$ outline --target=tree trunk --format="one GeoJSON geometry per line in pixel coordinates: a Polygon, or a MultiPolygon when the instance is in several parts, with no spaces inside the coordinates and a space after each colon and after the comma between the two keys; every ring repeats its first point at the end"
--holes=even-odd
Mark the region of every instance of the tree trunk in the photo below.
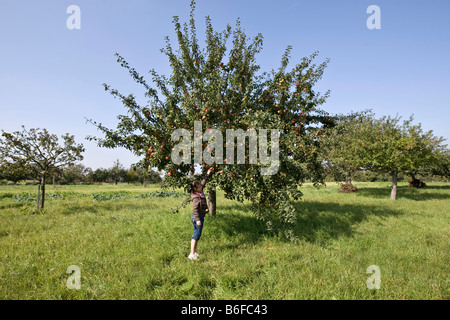
{"type": "Polygon", "coordinates": [[[352,183],[351,176],[347,175],[346,178],[346,184],[351,185],[352,183]]]}
{"type": "Polygon", "coordinates": [[[43,175],[40,180],[40,184],[38,186],[38,204],[37,209],[39,210],[44,208],[45,196],[45,175],[43,175]]]}
{"type": "Polygon", "coordinates": [[[37,210],[41,209],[40,208],[40,202],[41,186],[41,180],[40,178],[38,185],[37,203],[37,210]]]}
{"type": "Polygon", "coordinates": [[[209,186],[208,189],[208,203],[209,215],[211,216],[215,216],[216,214],[216,187],[214,186],[209,186]]]}
{"type": "Polygon", "coordinates": [[[396,200],[397,190],[397,177],[398,173],[396,170],[392,172],[392,187],[390,199],[392,200],[396,200]]]}

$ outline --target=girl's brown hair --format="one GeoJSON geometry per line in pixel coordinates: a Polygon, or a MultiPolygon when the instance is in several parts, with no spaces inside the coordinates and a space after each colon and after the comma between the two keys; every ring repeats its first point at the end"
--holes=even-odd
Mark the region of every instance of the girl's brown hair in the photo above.
{"type": "Polygon", "coordinates": [[[190,189],[191,190],[189,190],[191,194],[196,192],[198,186],[202,184],[201,183],[197,181],[193,181],[191,184],[190,189]]]}

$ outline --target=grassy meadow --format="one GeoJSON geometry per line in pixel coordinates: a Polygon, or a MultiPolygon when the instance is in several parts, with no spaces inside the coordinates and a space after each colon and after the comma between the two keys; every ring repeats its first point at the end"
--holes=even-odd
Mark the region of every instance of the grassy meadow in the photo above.
{"type": "Polygon", "coordinates": [[[161,191],[158,185],[145,187],[135,185],[47,186],[48,198],[44,212],[34,214],[35,204],[27,193],[36,194],[37,186],[0,186],[0,299],[450,299],[450,247],[450,184],[431,183],[423,190],[410,189],[405,183],[399,185],[397,202],[389,200],[390,184],[384,183],[355,183],[361,192],[353,194],[340,194],[335,183],[317,189],[309,185],[302,187],[304,198],[297,202],[298,222],[295,231],[300,241],[296,243],[289,242],[266,232],[265,225],[251,214],[249,203],[239,203],[225,199],[219,190],[217,201],[217,217],[206,217],[204,231],[198,247],[200,259],[194,262],[187,259],[192,234],[191,203],[175,215],[169,210],[182,201],[183,197],[172,196],[162,197],[147,195],[161,191]],[[377,265],[382,273],[380,290],[368,290],[366,283],[369,275],[366,271],[370,265],[377,265]],[[69,276],[66,271],[70,265],[79,266],[81,273],[81,289],[67,289],[66,282],[69,276]]]}

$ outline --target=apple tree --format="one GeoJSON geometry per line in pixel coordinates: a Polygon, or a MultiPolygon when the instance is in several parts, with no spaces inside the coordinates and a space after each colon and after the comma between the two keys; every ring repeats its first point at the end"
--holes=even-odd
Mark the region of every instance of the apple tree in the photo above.
{"type": "Polygon", "coordinates": [[[28,172],[33,177],[39,180],[38,188],[37,207],[38,210],[44,208],[45,194],[45,186],[47,177],[61,168],[72,164],[83,159],[84,148],[82,144],[76,144],[74,136],[67,133],[62,136],[63,144],[59,144],[58,138],[55,134],[51,134],[45,129],[38,129],[32,128],[27,131],[23,125],[22,130],[11,133],[6,132],[2,130],[2,136],[0,139],[0,167],[20,166],[23,170],[28,172]]]}
{"type": "Polygon", "coordinates": [[[263,36],[259,34],[252,38],[246,36],[238,19],[234,29],[229,25],[221,32],[215,31],[209,17],[205,18],[206,30],[204,47],[199,43],[194,15],[195,4],[192,0],[190,22],[182,24],[176,16],[173,20],[178,47],[173,47],[168,36],[162,52],[168,57],[172,73],[168,76],[159,75],[154,69],[150,70],[152,86],[122,56],[116,54],[118,63],[127,70],[133,80],[145,88],[146,105],[139,104],[134,94],[126,95],[104,83],[105,90],[121,101],[128,113],[117,116],[119,121],[116,128],[109,128],[96,121],[90,120],[102,133],[102,137],[88,137],[100,146],[109,148],[124,147],[142,158],[142,165],[165,171],[164,187],[188,189],[197,168],[204,174],[211,164],[215,169],[208,186],[208,195],[214,195],[216,187],[223,190],[226,198],[240,201],[249,200],[255,215],[266,222],[268,227],[273,230],[282,225],[287,237],[294,239],[293,228],[297,213],[291,201],[302,197],[299,187],[307,178],[316,183],[323,183],[324,173],[320,153],[321,131],[332,124],[331,118],[319,106],[325,102],[330,92],[322,94],[313,89],[317,81],[321,78],[328,61],[316,65],[314,61],[318,53],[303,58],[289,70],[291,46],[287,48],[281,58],[281,63],[277,70],[262,72],[256,61],[257,54],[262,50],[263,36]],[[265,129],[273,134],[264,137],[260,134],[258,141],[265,138],[271,147],[267,150],[259,150],[255,153],[251,143],[253,130],[265,129]],[[236,149],[224,140],[228,130],[235,130],[248,135],[236,149]],[[269,175],[264,173],[269,155],[277,155],[277,169],[269,175]],[[181,155],[187,160],[178,164],[173,161],[174,150],[181,155]],[[175,130],[184,130],[185,136],[172,137],[175,130]],[[194,129],[199,123],[201,128],[199,141],[194,129]],[[243,161],[234,161],[244,151],[243,161]],[[207,136],[210,131],[216,132],[213,138],[207,136]],[[214,159],[213,163],[206,161],[208,155],[214,159]],[[212,148],[212,141],[221,143],[212,148]],[[179,149],[180,141],[184,143],[184,148],[179,149]],[[200,147],[200,158],[196,153],[200,147]]]}
{"type": "Polygon", "coordinates": [[[403,173],[413,177],[419,172],[426,170],[430,170],[438,164],[447,147],[443,144],[444,138],[434,136],[432,131],[424,132],[420,124],[414,125],[412,116],[408,119],[401,121],[401,117],[384,116],[377,119],[371,114],[368,115],[360,117],[358,121],[352,120],[353,124],[348,127],[353,128],[342,137],[342,141],[349,144],[342,145],[342,148],[347,149],[343,153],[348,159],[350,165],[354,167],[369,168],[384,173],[390,174],[392,178],[392,187],[390,199],[396,200],[397,196],[397,190],[398,174],[403,173]],[[346,140],[349,135],[351,136],[350,143],[346,140]]]}
{"type": "Polygon", "coordinates": [[[369,109],[365,111],[351,113],[349,114],[332,116],[336,126],[329,128],[326,132],[328,138],[323,140],[322,149],[326,168],[328,174],[333,176],[335,181],[344,181],[348,185],[352,185],[352,178],[357,171],[368,167],[367,146],[368,141],[366,129],[374,115],[369,109]]]}

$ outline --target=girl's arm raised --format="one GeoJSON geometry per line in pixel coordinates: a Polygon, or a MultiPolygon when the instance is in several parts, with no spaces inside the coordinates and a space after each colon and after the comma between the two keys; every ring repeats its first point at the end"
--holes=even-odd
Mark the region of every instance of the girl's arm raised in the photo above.
{"type": "Polygon", "coordinates": [[[210,177],[211,172],[213,171],[213,167],[210,167],[207,172],[207,174],[203,180],[201,182],[202,189],[204,188],[207,182],[209,177],[210,177]]]}

